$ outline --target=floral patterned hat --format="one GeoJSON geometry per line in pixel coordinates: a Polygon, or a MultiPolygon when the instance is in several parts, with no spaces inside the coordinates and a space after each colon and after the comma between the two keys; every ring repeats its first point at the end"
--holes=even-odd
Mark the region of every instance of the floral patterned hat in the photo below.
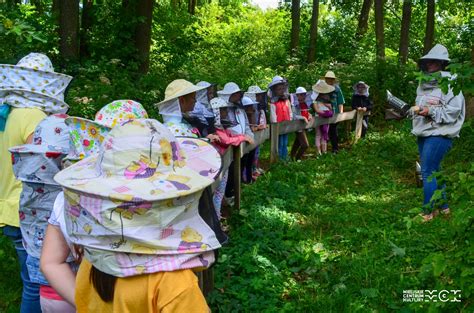
{"type": "Polygon", "coordinates": [[[101,196],[108,197],[112,194],[117,194],[115,188],[131,190],[135,196],[146,200],[153,201],[177,197],[193,193],[203,189],[212,183],[213,179],[207,172],[219,172],[221,162],[220,155],[216,153],[217,161],[208,161],[212,164],[219,165],[218,169],[195,165],[197,158],[191,158],[187,153],[193,149],[196,155],[212,146],[204,140],[193,138],[180,138],[181,144],[164,125],[155,120],[147,119],[129,121],[112,129],[105,139],[98,155],[89,157],[62,171],[54,179],[63,186],[69,189],[101,196]],[[181,146],[188,146],[185,151],[181,146]]]}
{"type": "MultiPolygon", "coordinates": [[[[192,138],[175,138],[167,128],[156,120],[146,119],[137,119],[126,122],[112,129],[105,139],[99,154],[85,159],[58,173],[54,179],[65,189],[65,213],[67,228],[72,241],[85,247],[87,259],[107,272],[122,276],[159,271],[165,268],[180,269],[186,262],[185,258],[179,262],[153,259],[158,256],[162,258],[185,254],[194,254],[200,261],[191,267],[208,267],[210,260],[203,256],[207,252],[221,247],[214,233],[198,214],[199,199],[204,188],[212,184],[219,171],[209,174],[208,164],[202,165],[196,155],[213,147],[204,140],[192,138]],[[192,146],[195,152],[194,156],[180,146],[192,146]],[[115,260],[109,264],[103,262],[106,256],[115,260]],[[93,257],[102,252],[102,258],[93,257]]],[[[220,155],[216,153],[217,161],[219,169],[222,162],[220,155]]]]}
{"type": "Polygon", "coordinates": [[[106,105],[100,110],[97,113],[94,121],[77,117],[70,117],[65,120],[70,129],[70,142],[71,146],[69,155],[67,156],[67,160],[76,161],[98,153],[102,142],[109,132],[113,127],[129,120],[143,118],[147,118],[148,114],[141,104],[132,100],[116,100],[106,105]]]}
{"type": "Polygon", "coordinates": [[[56,184],[53,179],[54,174],[58,172],[61,167],[61,160],[67,155],[69,148],[69,139],[68,128],[65,123],[66,114],[56,114],[47,117],[40,122],[36,128],[33,137],[32,144],[27,144],[10,148],[9,150],[12,154],[12,160],[14,172],[17,177],[20,181],[36,183],[56,184]]]}
{"type": "Polygon", "coordinates": [[[0,64],[0,98],[4,98],[4,102],[14,107],[36,107],[48,113],[66,113],[68,109],[68,105],[64,102],[64,93],[73,77],[63,74],[54,72],[52,64],[50,60],[46,55],[39,53],[30,53],[19,61],[16,65],[0,64]]]}

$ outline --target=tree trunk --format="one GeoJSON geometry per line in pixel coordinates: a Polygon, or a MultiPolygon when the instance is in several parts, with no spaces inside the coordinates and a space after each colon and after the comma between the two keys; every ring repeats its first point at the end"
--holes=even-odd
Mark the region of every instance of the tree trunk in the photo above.
{"type": "Polygon", "coordinates": [[[404,0],[403,7],[403,12],[401,24],[400,44],[399,49],[399,59],[401,64],[406,64],[408,57],[409,35],[409,30],[411,21],[412,5],[412,0],[404,0]]]}
{"type": "Polygon", "coordinates": [[[53,0],[52,3],[51,10],[52,14],[57,16],[58,18],[59,16],[59,1],[61,0],[53,0]]]}
{"type": "Polygon", "coordinates": [[[310,35],[310,39],[308,53],[307,59],[308,63],[311,63],[315,61],[316,50],[317,38],[318,23],[319,13],[319,0],[313,0],[312,15],[311,20],[310,35]]]}
{"type": "Polygon", "coordinates": [[[295,54],[299,45],[300,25],[300,0],[292,0],[291,17],[292,25],[291,29],[291,33],[290,52],[293,54],[295,54]]]}
{"type": "Polygon", "coordinates": [[[358,26],[356,35],[356,39],[359,39],[363,37],[363,35],[367,32],[369,15],[373,0],[364,0],[358,21],[358,26]]]}
{"type": "Polygon", "coordinates": [[[434,38],[435,16],[435,0],[427,0],[427,5],[426,26],[426,30],[424,42],[424,53],[427,53],[433,46],[434,38]]]}
{"type": "Polygon", "coordinates": [[[83,0],[82,14],[81,19],[81,25],[80,48],[80,55],[81,59],[90,56],[89,48],[88,43],[89,45],[88,35],[90,29],[92,25],[92,18],[93,0],[83,0]]]}
{"type": "Polygon", "coordinates": [[[154,0],[138,0],[136,10],[137,8],[137,16],[145,18],[143,22],[139,22],[136,27],[135,32],[135,46],[137,50],[137,54],[140,65],[139,69],[141,73],[147,73],[149,68],[149,61],[151,40],[152,26],[153,8],[154,0]]]}
{"type": "Polygon", "coordinates": [[[197,0],[188,0],[188,12],[193,15],[195,14],[195,12],[196,4],[197,0]]]}
{"type": "Polygon", "coordinates": [[[375,24],[376,46],[376,50],[377,58],[381,60],[385,60],[385,56],[384,33],[384,0],[375,0],[374,4],[375,18],[375,24]]]}
{"type": "Polygon", "coordinates": [[[59,0],[59,25],[60,43],[59,47],[62,58],[67,61],[70,60],[77,60],[79,56],[79,0],[59,0]]]}

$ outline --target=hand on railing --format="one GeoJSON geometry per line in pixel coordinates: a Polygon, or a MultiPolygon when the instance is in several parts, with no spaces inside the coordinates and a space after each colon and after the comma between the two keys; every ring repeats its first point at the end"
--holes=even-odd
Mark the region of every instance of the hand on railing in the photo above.
{"type": "Polygon", "coordinates": [[[210,134],[205,137],[207,138],[212,142],[219,142],[221,141],[219,136],[214,134],[210,134]]]}
{"type": "Polygon", "coordinates": [[[253,137],[252,139],[250,136],[245,135],[245,140],[248,144],[253,145],[254,143],[253,137]]]}

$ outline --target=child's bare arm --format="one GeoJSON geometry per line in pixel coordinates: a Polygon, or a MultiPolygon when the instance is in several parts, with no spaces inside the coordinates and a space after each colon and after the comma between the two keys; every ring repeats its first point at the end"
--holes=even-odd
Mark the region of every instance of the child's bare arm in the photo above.
{"type": "Polygon", "coordinates": [[[47,228],[40,261],[41,270],[44,274],[50,284],[57,292],[63,298],[72,305],[75,305],[74,297],[75,295],[75,275],[70,266],[66,261],[71,251],[70,250],[59,227],[49,224],[47,228]]]}

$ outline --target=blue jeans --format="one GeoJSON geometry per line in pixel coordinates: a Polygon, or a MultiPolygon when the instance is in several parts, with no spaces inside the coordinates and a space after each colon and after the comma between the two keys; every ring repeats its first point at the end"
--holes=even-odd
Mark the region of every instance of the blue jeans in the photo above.
{"type": "Polygon", "coordinates": [[[20,228],[7,225],[3,227],[3,234],[11,240],[15,248],[17,253],[20,266],[20,274],[23,284],[22,298],[21,305],[20,313],[41,313],[39,290],[40,284],[32,283],[30,280],[26,263],[27,257],[27,253],[23,246],[21,233],[20,228]]]}
{"type": "Polygon", "coordinates": [[[434,173],[439,171],[441,162],[446,154],[452,146],[452,139],[450,138],[439,136],[432,136],[428,137],[418,137],[418,144],[421,166],[421,171],[423,182],[424,199],[423,203],[424,207],[423,209],[424,213],[429,213],[434,209],[435,201],[431,199],[436,190],[438,189],[442,190],[442,199],[438,203],[441,209],[446,209],[449,207],[446,199],[445,184],[439,186],[435,177],[429,177],[434,173]]]}
{"type": "Polygon", "coordinates": [[[279,135],[278,148],[279,158],[282,160],[287,160],[288,156],[288,139],[289,135],[287,134],[282,134],[284,135],[279,135]]]}

